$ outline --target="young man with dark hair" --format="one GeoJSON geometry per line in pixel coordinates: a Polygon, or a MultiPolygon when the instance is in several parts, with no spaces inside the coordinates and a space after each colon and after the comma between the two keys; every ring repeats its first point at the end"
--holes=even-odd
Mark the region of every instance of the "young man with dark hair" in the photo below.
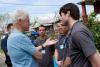
{"type": "MultiPolygon", "coordinates": [[[[69,66],[72,67],[100,67],[100,57],[97,52],[96,49],[93,39],[93,35],[92,34],[86,26],[82,24],[79,20],[80,16],[79,8],[74,4],[73,3],[69,3],[64,5],[60,8],[59,14],[60,12],[61,19],[63,22],[63,24],[68,25],[68,26],[70,30],[70,32],[68,36],[67,42],[64,43],[68,46],[70,47],[68,47],[69,49],[69,56],[72,62],[71,63],[69,66]]],[[[67,61],[66,57],[65,60],[66,61],[67,61]]]]}
{"type": "Polygon", "coordinates": [[[7,65],[7,67],[12,67],[12,65],[9,55],[6,53],[8,52],[7,47],[7,40],[12,28],[13,24],[11,23],[7,25],[7,31],[8,33],[4,36],[6,37],[1,40],[1,48],[4,52],[5,56],[6,57],[5,62],[7,65]]]}
{"type": "MultiPolygon", "coordinates": [[[[41,52],[43,57],[42,60],[39,61],[39,67],[54,67],[53,60],[51,47],[47,47],[41,50],[41,52]]],[[[46,34],[46,27],[44,25],[40,25],[38,28],[39,37],[37,38],[35,42],[37,47],[38,46],[39,46],[43,44],[48,38],[48,36],[46,34]]]]}
{"type": "Polygon", "coordinates": [[[12,23],[11,23],[7,25],[7,30],[9,33],[13,25],[12,23]]]}
{"type": "Polygon", "coordinates": [[[55,55],[56,61],[58,65],[58,67],[61,67],[63,61],[63,57],[67,54],[64,53],[65,49],[63,43],[66,38],[66,37],[68,33],[68,26],[63,25],[61,20],[60,23],[57,24],[58,31],[59,35],[58,38],[58,42],[55,47],[55,55]]]}

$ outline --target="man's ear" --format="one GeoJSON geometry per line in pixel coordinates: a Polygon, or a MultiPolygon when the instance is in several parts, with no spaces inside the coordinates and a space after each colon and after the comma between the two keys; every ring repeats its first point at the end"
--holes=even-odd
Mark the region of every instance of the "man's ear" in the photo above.
{"type": "Polygon", "coordinates": [[[22,19],[18,19],[18,21],[17,21],[20,26],[22,22],[22,19]]]}
{"type": "Polygon", "coordinates": [[[70,11],[68,11],[66,15],[66,16],[70,16],[70,11]]]}
{"type": "Polygon", "coordinates": [[[70,11],[69,11],[66,13],[70,15],[70,11]]]}
{"type": "Polygon", "coordinates": [[[18,19],[18,22],[22,22],[22,20],[20,19],[18,19]]]}

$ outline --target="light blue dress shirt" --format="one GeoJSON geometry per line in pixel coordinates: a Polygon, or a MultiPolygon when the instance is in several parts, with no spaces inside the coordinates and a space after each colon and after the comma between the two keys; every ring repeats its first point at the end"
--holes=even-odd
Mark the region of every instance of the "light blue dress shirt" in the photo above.
{"type": "Polygon", "coordinates": [[[33,55],[35,54],[36,50],[35,46],[34,46],[29,38],[22,33],[15,29],[14,29],[8,38],[7,44],[8,52],[9,55],[11,59],[13,66],[14,67],[38,67],[38,64],[36,60],[33,55]]]}

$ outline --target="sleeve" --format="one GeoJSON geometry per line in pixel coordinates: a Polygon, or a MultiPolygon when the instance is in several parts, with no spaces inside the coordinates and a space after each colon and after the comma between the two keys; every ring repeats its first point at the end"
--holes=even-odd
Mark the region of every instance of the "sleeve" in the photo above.
{"type": "Polygon", "coordinates": [[[32,55],[34,55],[36,51],[36,49],[34,45],[34,43],[33,45],[31,41],[28,37],[24,36],[19,36],[21,37],[18,37],[17,41],[16,39],[17,43],[21,44],[19,45],[19,49],[20,48],[25,51],[32,55]]]}
{"type": "Polygon", "coordinates": [[[94,54],[95,52],[96,54],[96,48],[94,42],[90,36],[88,36],[89,34],[85,32],[76,32],[72,37],[72,42],[76,45],[77,45],[80,50],[82,50],[82,51],[86,57],[88,57],[94,54]]]}
{"type": "Polygon", "coordinates": [[[34,43],[36,47],[40,45],[39,42],[39,40],[37,38],[34,42],[34,43]]]}
{"type": "Polygon", "coordinates": [[[5,38],[1,40],[1,49],[5,52],[3,53],[7,53],[7,37],[8,39],[7,35],[5,38]]]}
{"type": "Polygon", "coordinates": [[[59,49],[60,40],[59,42],[58,40],[57,45],[56,43],[54,47],[56,48],[54,49],[59,49]]]}

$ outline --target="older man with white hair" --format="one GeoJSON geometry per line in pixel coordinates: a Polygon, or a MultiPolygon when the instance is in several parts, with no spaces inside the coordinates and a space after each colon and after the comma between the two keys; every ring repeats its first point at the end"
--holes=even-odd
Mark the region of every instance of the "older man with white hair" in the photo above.
{"type": "Polygon", "coordinates": [[[42,55],[40,51],[41,49],[53,44],[54,44],[58,41],[55,40],[51,40],[49,39],[42,45],[44,46],[40,46],[36,47],[32,44],[30,39],[26,36],[23,34],[23,32],[28,31],[29,27],[29,18],[28,13],[22,10],[18,10],[16,13],[13,25],[13,29],[8,39],[7,45],[8,51],[8,53],[11,59],[13,66],[14,67],[38,67],[38,60],[41,60],[42,59],[42,55]]]}

